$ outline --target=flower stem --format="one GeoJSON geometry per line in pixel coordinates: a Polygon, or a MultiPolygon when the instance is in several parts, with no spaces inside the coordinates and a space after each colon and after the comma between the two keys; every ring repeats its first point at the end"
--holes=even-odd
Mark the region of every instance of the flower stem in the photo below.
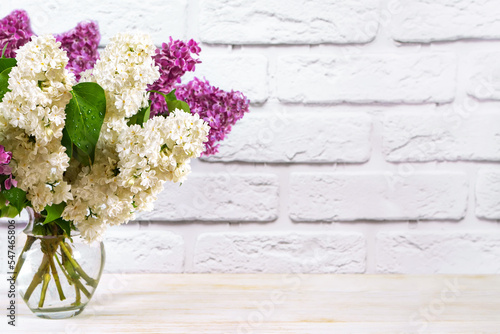
{"type": "Polygon", "coordinates": [[[77,288],[81,291],[90,299],[91,295],[85,287],[80,281],[80,277],[78,273],[75,272],[75,269],[69,259],[73,257],[70,256],[68,257],[65,252],[64,254],[63,252],[62,260],[62,264],[65,269],[66,269],[67,273],[67,277],[70,282],[74,283],[77,288]]]}
{"type": "Polygon", "coordinates": [[[96,286],[96,281],[92,278],[88,276],[73,257],[71,253],[68,249],[63,241],[61,241],[63,240],[59,241],[60,247],[73,267],[84,280],[91,286],[95,288],[96,286]]]}
{"type": "Polygon", "coordinates": [[[58,257],[55,254],[54,258],[55,257],[58,264],[61,269],[61,270],[65,276],[68,281],[69,284],[72,285],[72,280],[61,263],[58,257]]]}
{"type": "Polygon", "coordinates": [[[49,261],[48,263],[48,258],[47,254],[44,254],[42,261],[29,286],[25,294],[24,298],[27,302],[29,300],[32,294],[35,289],[42,281],[42,277],[46,271],[49,261]]]}
{"type": "Polygon", "coordinates": [[[48,268],[47,269],[47,270],[43,276],[43,284],[40,298],[39,302],[38,307],[41,308],[43,307],[49,282],[51,278],[48,268]]]}
{"type": "Polygon", "coordinates": [[[23,265],[25,260],[24,253],[28,251],[36,240],[37,239],[33,236],[27,236],[27,239],[22,251],[18,259],[18,261],[15,268],[13,277],[15,281],[16,280],[23,265]]]}
{"type": "Polygon", "coordinates": [[[54,278],[55,283],[58,291],[59,297],[61,301],[65,300],[66,298],[63,292],[58,273],[57,272],[53,258],[54,256],[55,258],[55,253],[51,254],[53,255],[49,255],[49,263],[52,273],[52,275],[54,278]]]}
{"type": "Polygon", "coordinates": [[[75,287],[76,287],[85,294],[85,295],[90,301],[91,295],[90,293],[81,282],[80,280],[76,279],[73,282],[75,283],[75,287]]]}
{"type": "Polygon", "coordinates": [[[81,304],[81,297],[80,290],[76,284],[74,285],[75,289],[76,299],[74,303],[73,304],[73,305],[78,306],[81,304]]]}
{"type": "MultiPolygon", "coordinates": [[[[77,285],[74,281],[72,277],[67,273],[66,269],[57,256],[55,256],[57,262],[62,271],[66,278],[69,284],[70,285],[74,285],[76,297],[76,299],[74,303],[71,304],[74,306],[79,306],[81,303],[81,297],[80,290],[77,285]]],[[[64,256],[62,256],[64,263],[64,256]]],[[[67,266],[70,266],[69,262],[67,266]]],[[[73,274],[76,276],[76,273],[73,274]]],[[[75,278],[78,279],[80,278],[75,278]]]]}

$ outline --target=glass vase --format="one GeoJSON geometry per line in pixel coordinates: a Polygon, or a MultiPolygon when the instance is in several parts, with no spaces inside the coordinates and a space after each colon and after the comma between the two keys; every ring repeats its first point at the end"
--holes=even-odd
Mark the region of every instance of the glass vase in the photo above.
{"type": "Polygon", "coordinates": [[[80,314],[92,297],[97,287],[103,270],[105,259],[104,246],[102,242],[86,243],[81,237],[78,232],[72,231],[70,238],[63,235],[35,235],[32,230],[38,216],[28,207],[29,222],[23,232],[19,234],[16,242],[18,258],[15,271],[17,288],[18,292],[32,312],[37,316],[42,318],[57,319],[69,318],[80,314]]]}

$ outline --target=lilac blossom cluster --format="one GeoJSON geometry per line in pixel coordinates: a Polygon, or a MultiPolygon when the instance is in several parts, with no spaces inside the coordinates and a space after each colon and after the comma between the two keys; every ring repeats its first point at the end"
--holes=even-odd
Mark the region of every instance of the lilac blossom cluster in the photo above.
{"type": "MultiPolygon", "coordinates": [[[[187,84],[181,85],[181,78],[186,72],[195,70],[195,65],[202,62],[193,55],[198,56],[201,50],[198,44],[192,39],[187,42],[174,40],[170,36],[170,41],[157,50],[153,58],[160,71],[160,78],[148,87],[148,91],[158,91],[166,94],[175,89],[177,98],[186,101],[190,107],[193,114],[197,114],[210,124],[211,129],[205,151],[202,155],[210,155],[218,152],[218,142],[224,139],[231,130],[232,126],[249,110],[249,101],[241,92],[233,91],[227,92],[210,85],[208,81],[202,81],[196,78],[187,84]]],[[[73,29],[62,34],[56,35],[57,41],[61,42],[61,48],[67,51],[69,61],[67,67],[79,81],[80,73],[88,69],[92,69],[100,56],[97,50],[100,39],[100,35],[97,23],[91,21],[80,23],[73,29]]],[[[30,27],[28,15],[25,11],[19,10],[14,12],[0,21],[0,46],[9,43],[5,57],[14,57],[17,49],[29,41],[33,33],[30,27]]],[[[166,102],[162,95],[155,93],[151,93],[151,117],[168,113],[166,102]]]]}
{"type": "Polygon", "coordinates": [[[233,125],[244,116],[244,113],[249,111],[249,101],[241,92],[237,91],[226,92],[216,87],[210,85],[207,80],[203,81],[197,78],[193,78],[195,79],[184,85],[181,85],[177,88],[176,93],[177,98],[186,102],[190,107],[192,113],[197,114],[203,119],[208,122],[211,128],[209,132],[208,141],[205,145],[205,151],[203,155],[211,155],[217,153],[219,145],[218,142],[224,139],[226,135],[230,132],[233,125]]]}
{"type": "MultiPolygon", "coordinates": [[[[12,153],[10,152],[6,152],[4,146],[0,145],[0,175],[2,175],[9,176],[5,180],[3,185],[4,189],[8,190],[12,187],[16,187],[17,185],[17,181],[12,178],[11,169],[9,165],[10,161],[12,157],[12,153]]],[[[0,184],[0,191],[2,188],[2,184],[0,184]]]]}
{"type": "MultiPolygon", "coordinates": [[[[198,59],[193,58],[193,54],[198,55],[201,50],[197,43],[191,39],[187,43],[179,40],[173,40],[171,36],[169,43],[163,43],[161,48],[156,50],[156,54],[153,58],[160,71],[160,78],[152,85],[148,87],[148,91],[155,90],[164,93],[169,93],[177,83],[180,83],[180,78],[188,71],[194,71],[196,64],[202,62],[198,59]]],[[[151,93],[151,117],[167,112],[167,107],[164,99],[159,93],[151,93]]]]}
{"type": "Polygon", "coordinates": [[[0,20],[0,52],[7,45],[4,55],[7,58],[14,58],[16,50],[28,42],[34,34],[31,29],[28,14],[23,10],[14,10],[12,13],[0,20]]]}
{"type": "Polygon", "coordinates": [[[100,40],[100,35],[98,25],[96,22],[91,21],[78,23],[76,27],[64,33],[55,36],[57,41],[61,43],[61,48],[65,50],[69,58],[69,61],[66,67],[69,71],[75,74],[77,80],[80,80],[80,73],[88,69],[92,69],[99,57],[98,48],[100,40]]]}
{"type": "MultiPolygon", "coordinates": [[[[64,33],[55,36],[57,41],[61,43],[61,48],[65,50],[69,58],[67,67],[70,72],[74,73],[78,80],[81,72],[94,67],[95,63],[99,57],[98,48],[100,37],[99,29],[97,23],[91,21],[89,22],[81,22],[74,28],[64,33]]],[[[14,58],[18,49],[29,41],[34,34],[30,26],[30,21],[27,13],[23,10],[15,10],[12,13],[0,20],[0,48],[2,49],[6,45],[5,57],[10,58],[14,58]]]]}

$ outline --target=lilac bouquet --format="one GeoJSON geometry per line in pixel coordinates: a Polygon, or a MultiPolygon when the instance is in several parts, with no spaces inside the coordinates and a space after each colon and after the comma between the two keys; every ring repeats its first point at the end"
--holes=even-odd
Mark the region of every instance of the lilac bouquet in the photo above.
{"type": "MultiPolygon", "coordinates": [[[[249,111],[249,101],[240,91],[233,91],[227,92],[211,85],[208,80],[201,80],[196,77],[191,81],[182,85],[181,78],[185,73],[195,71],[195,65],[202,62],[195,56],[199,56],[201,49],[197,42],[192,39],[186,42],[170,38],[170,40],[157,49],[154,58],[160,72],[160,78],[147,88],[151,93],[151,117],[169,112],[163,94],[167,94],[174,90],[177,98],[187,102],[192,112],[197,114],[210,125],[209,138],[205,144],[206,148],[202,155],[209,156],[217,153],[220,141],[224,140],[231,130],[232,126],[249,111]]],[[[61,48],[67,52],[69,60],[67,67],[79,81],[81,72],[92,68],[99,57],[98,48],[100,37],[98,23],[91,21],[79,23],[74,29],[61,34],[55,35],[57,41],[61,42],[61,48]]],[[[34,34],[31,29],[29,18],[26,12],[22,10],[16,10],[0,21],[0,48],[6,47],[5,57],[14,57],[16,50],[29,41],[34,34]]]]}
{"type": "MultiPolygon", "coordinates": [[[[0,60],[0,217],[15,217],[26,207],[30,213],[32,225],[15,270],[14,281],[20,275],[22,297],[36,313],[45,307],[59,308],[71,292],[71,312],[81,312],[95,289],[102,271],[102,266],[83,268],[75,254],[72,230],[88,245],[100,239],[108,227],[123,224],[135,218],[135,212],[152,210],[154,201],[166,182],[183,182],[190,172],[190,159],[217,153],[218,142],[224,139],[235,123],[248,111],[249,101],[241,92],[226,92],[210,85],[207,80],[195,79],[183,85],[181,78],[186,72],[195,70],[201,48],[195,41],[170,40],[157,49],[149,35],[118,33],[99,55],[98,48],[100,36],[97,22],[80,22],[75,28],[62,34],[37,36],[32,32],[26,12],[16,11],[0,21],[0,46],[2,53],[0,60]],[[41,257],[39,268],[22,271],[25,258],[36,247],[40,247],[41,257]],[[35,305],[31,296],[40,290],[40,297],[35,305]],[[48,296],[57,296],[57,300],[46,302],[48,296]],[[67,279],[63,281],[57,272],[62,272],[67,279]],[[57,293],[47,293],[55,285],[57,293]]],[[[38,261],[30,260],[30,266],[38,261]]]]}

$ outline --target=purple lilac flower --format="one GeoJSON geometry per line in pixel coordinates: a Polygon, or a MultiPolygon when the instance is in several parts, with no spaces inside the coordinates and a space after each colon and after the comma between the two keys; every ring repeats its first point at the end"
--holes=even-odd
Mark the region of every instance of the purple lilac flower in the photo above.
{"type": "Polygon", "coordinates": [[[8,165],[10,162],[12,157],[12,153],[10,152],[6,152],[4,146],[0,145],[0,175],[7,175],[11,174],[11,169],[9,165],[8,165]]]}
{"type": "Polygon", "coordinates": [[[233,125],[244,116],[244,113],[249,111],[249,101],[241,92],[235,91],[227,92],[215,87],[211,86],[207,80],[203,81],[196,78],[185,85],[181,85],[177,88],[176,93],[177,98],[187,102],[190,107],[192,113],[199,114],[201,118],[208,122],[210,126],[209,136],[205,152],[202,154],[206,156],[217,153],[219,145],[217,142],[223,140],[230,131],[233,125]]]}
{"type": "Polygon", "coordinates": [[[12,157],[12,153],[10,152],[6,152],[4,146],[0,145],[0,165],[3,164],[9,164],[12,157]]]}
{"type": "Polygon", "coordinates": [[[78,23],[76,27],[64,33],[55,36],[57,41],[61,42],[61,48],[67,51],[69,59],[67,66],[68,70],[75,74],[77,80],[79,80],[81,72],[93,68],[98,58],[99,58],[98,47],[100,40],[100,35],[98,25],[96,22],[91,21],[78,23]]]}
{"type": "MultiPolygon", "coordinates": [[[[154,57],[155,63],[159,67],[160,73],[160,78],[153,84],[148,87],[148,90],[155,90],[164,93],[168,93],[173,89],[175,84],[180,83],[180,78],[188,71],[194,71],[196,63],[201,63],[201,61],[192,57],[193,54],[199,55],[201,49],[195,41],[191,39],[187,43],[179,40],[174,40],[170,37],[170,43],[163,43],[161,49],[157,49],[154,57]]],[[[151,117],[163,113],[167,111],[165,100],[160,94],[152,93],[150,98],[152,102],[151,111],[151,117]]]]}
{"type": "Polygon", "coordinates": [[[5,189],[8,190],[12,188],[13,187],[17,187],[17,181],[12,178],[12,175],[9,175],[9,178],[5,180],[4,185],[5,189]]]}
{"type": "MultiPolygon", "coordinates": [[[[12,157],[12,153],[10,152],[6,152],[4,146],[0,145],[0,175],[8,175],[9,177],[5,180],[4,185],[5,189],[9,190],[12,187],[16,187],[17,185],[17,181],[12,178],[10,165],[8,165],[10,162],[12,157]]],[[[0,188],[1,190],[1,185],[0,188]]]]}
{"type": "Polygon", "coordinates": [[[16,50],[28,42],[34,34],[31,29],[30,22],[27,12],[23,10],[15,10],[7,16],[0,20],[0,52],[8,43],[4,56],[8,58],[15,58],[16,50]]]}
{"type": "Polygon", "coordinates": [[[11,173],[11,169],[9,165],[1,165],[0,163],[0,175],[9,175],[11,173]]]}

